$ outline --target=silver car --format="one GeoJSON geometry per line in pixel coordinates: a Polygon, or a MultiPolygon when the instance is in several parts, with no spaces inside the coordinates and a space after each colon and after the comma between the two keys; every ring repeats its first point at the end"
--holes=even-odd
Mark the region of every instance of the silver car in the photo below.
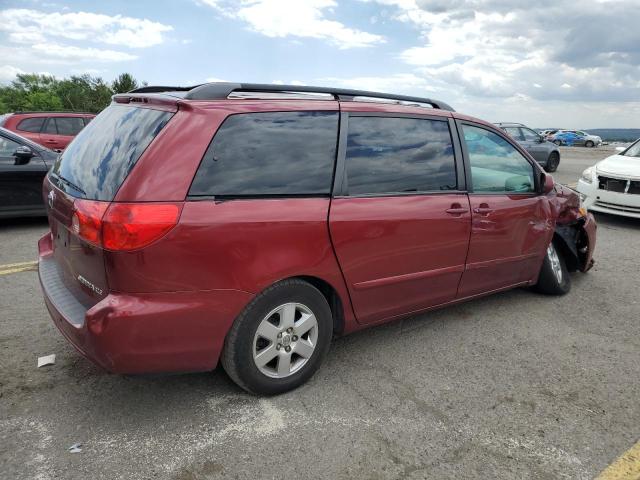
{"type": "Polygon", "coordinates": [[[505,131],[515,140],[526,149],[529,154],[548,172],[555,172],[559,166],[560,160],[560,153],[558,147],[554,144],[548,141],[544,137],[533,130],[520,123],[496,123],[496,125],[505,131]]]}

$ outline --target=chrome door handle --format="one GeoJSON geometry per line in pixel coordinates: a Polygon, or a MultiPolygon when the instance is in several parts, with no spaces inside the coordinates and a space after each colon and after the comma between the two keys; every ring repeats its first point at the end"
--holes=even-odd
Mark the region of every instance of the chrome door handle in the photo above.
{"type": "Polygon", "coordinates": [[[473,212],[482,215],[487,215],[492,212],[493,212],[493,209],[486,207],[480,207],[478,208],[474,208],[473,212]]]}

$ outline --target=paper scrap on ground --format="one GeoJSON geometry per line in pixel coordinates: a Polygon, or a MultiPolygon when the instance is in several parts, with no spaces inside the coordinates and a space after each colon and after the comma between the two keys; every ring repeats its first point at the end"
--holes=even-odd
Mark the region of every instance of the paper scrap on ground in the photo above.
{"type": "Polygon", "coordinates": [[[52,355],[43,356],[38,358],[37,367],[39,368],[43,366],[56,364],[55,363],[55,359],[56,355],[54,354],[50,354],[52,355]]]}
{"type": "Polygon", "coordinates": [[[67,450],[71,453],[80,453],[82,450],[82,444],[80,443],[75,443],[77,444],[74,444],[67,450]]]}

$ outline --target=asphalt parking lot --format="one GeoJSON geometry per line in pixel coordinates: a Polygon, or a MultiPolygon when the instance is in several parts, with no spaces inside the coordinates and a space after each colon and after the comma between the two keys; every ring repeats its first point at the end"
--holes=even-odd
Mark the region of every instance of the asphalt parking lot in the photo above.
{"type": "MultiPolygon", "coordinates": [[[[637,254],[640,243],[640,221],[600,215],[595,268],[586,275],[575,274],[571,293],[563,297],[545,297],[526,290],[515,290],[362,332],[335,341],[327,362],[311,382],[293,392],[269,399],[252,397],[237,388],[220,369],[212,373],[155,377],[122,377],[102,372],[77,354],[52,325],[42,300],[36,272],[28,265],[5,268],[0,280],[0,479],[143,479],[288,478],[315,479],[460,478],[524,479],[593,478],[640,439],[640,337],[637,254]],[[37,357],[55,352],[57,358],[54,366],[36,369],[37,357]],[[81,442],[81,453],[69,453],[69,446],[81,442]]],[[[0,222],[0,266],[34,261],[36,240],[48,229],[44,219],[0,222]]],[[[613,152],[611,148],[564,148],[556,180],[574,184],[583,169],[613,152]]]]}

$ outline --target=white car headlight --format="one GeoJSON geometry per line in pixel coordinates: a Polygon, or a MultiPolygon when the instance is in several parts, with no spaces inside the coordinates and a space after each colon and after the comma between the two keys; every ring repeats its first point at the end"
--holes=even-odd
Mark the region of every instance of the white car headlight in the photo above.
{"type": "Polygon", "coordinates": [[[593,181],[592,176],[593,178],[593,167],[588,167],[590,168],[585,169],[582,174],[581,177],[582,180],[587,183],[592,183],[593,181]]]}

